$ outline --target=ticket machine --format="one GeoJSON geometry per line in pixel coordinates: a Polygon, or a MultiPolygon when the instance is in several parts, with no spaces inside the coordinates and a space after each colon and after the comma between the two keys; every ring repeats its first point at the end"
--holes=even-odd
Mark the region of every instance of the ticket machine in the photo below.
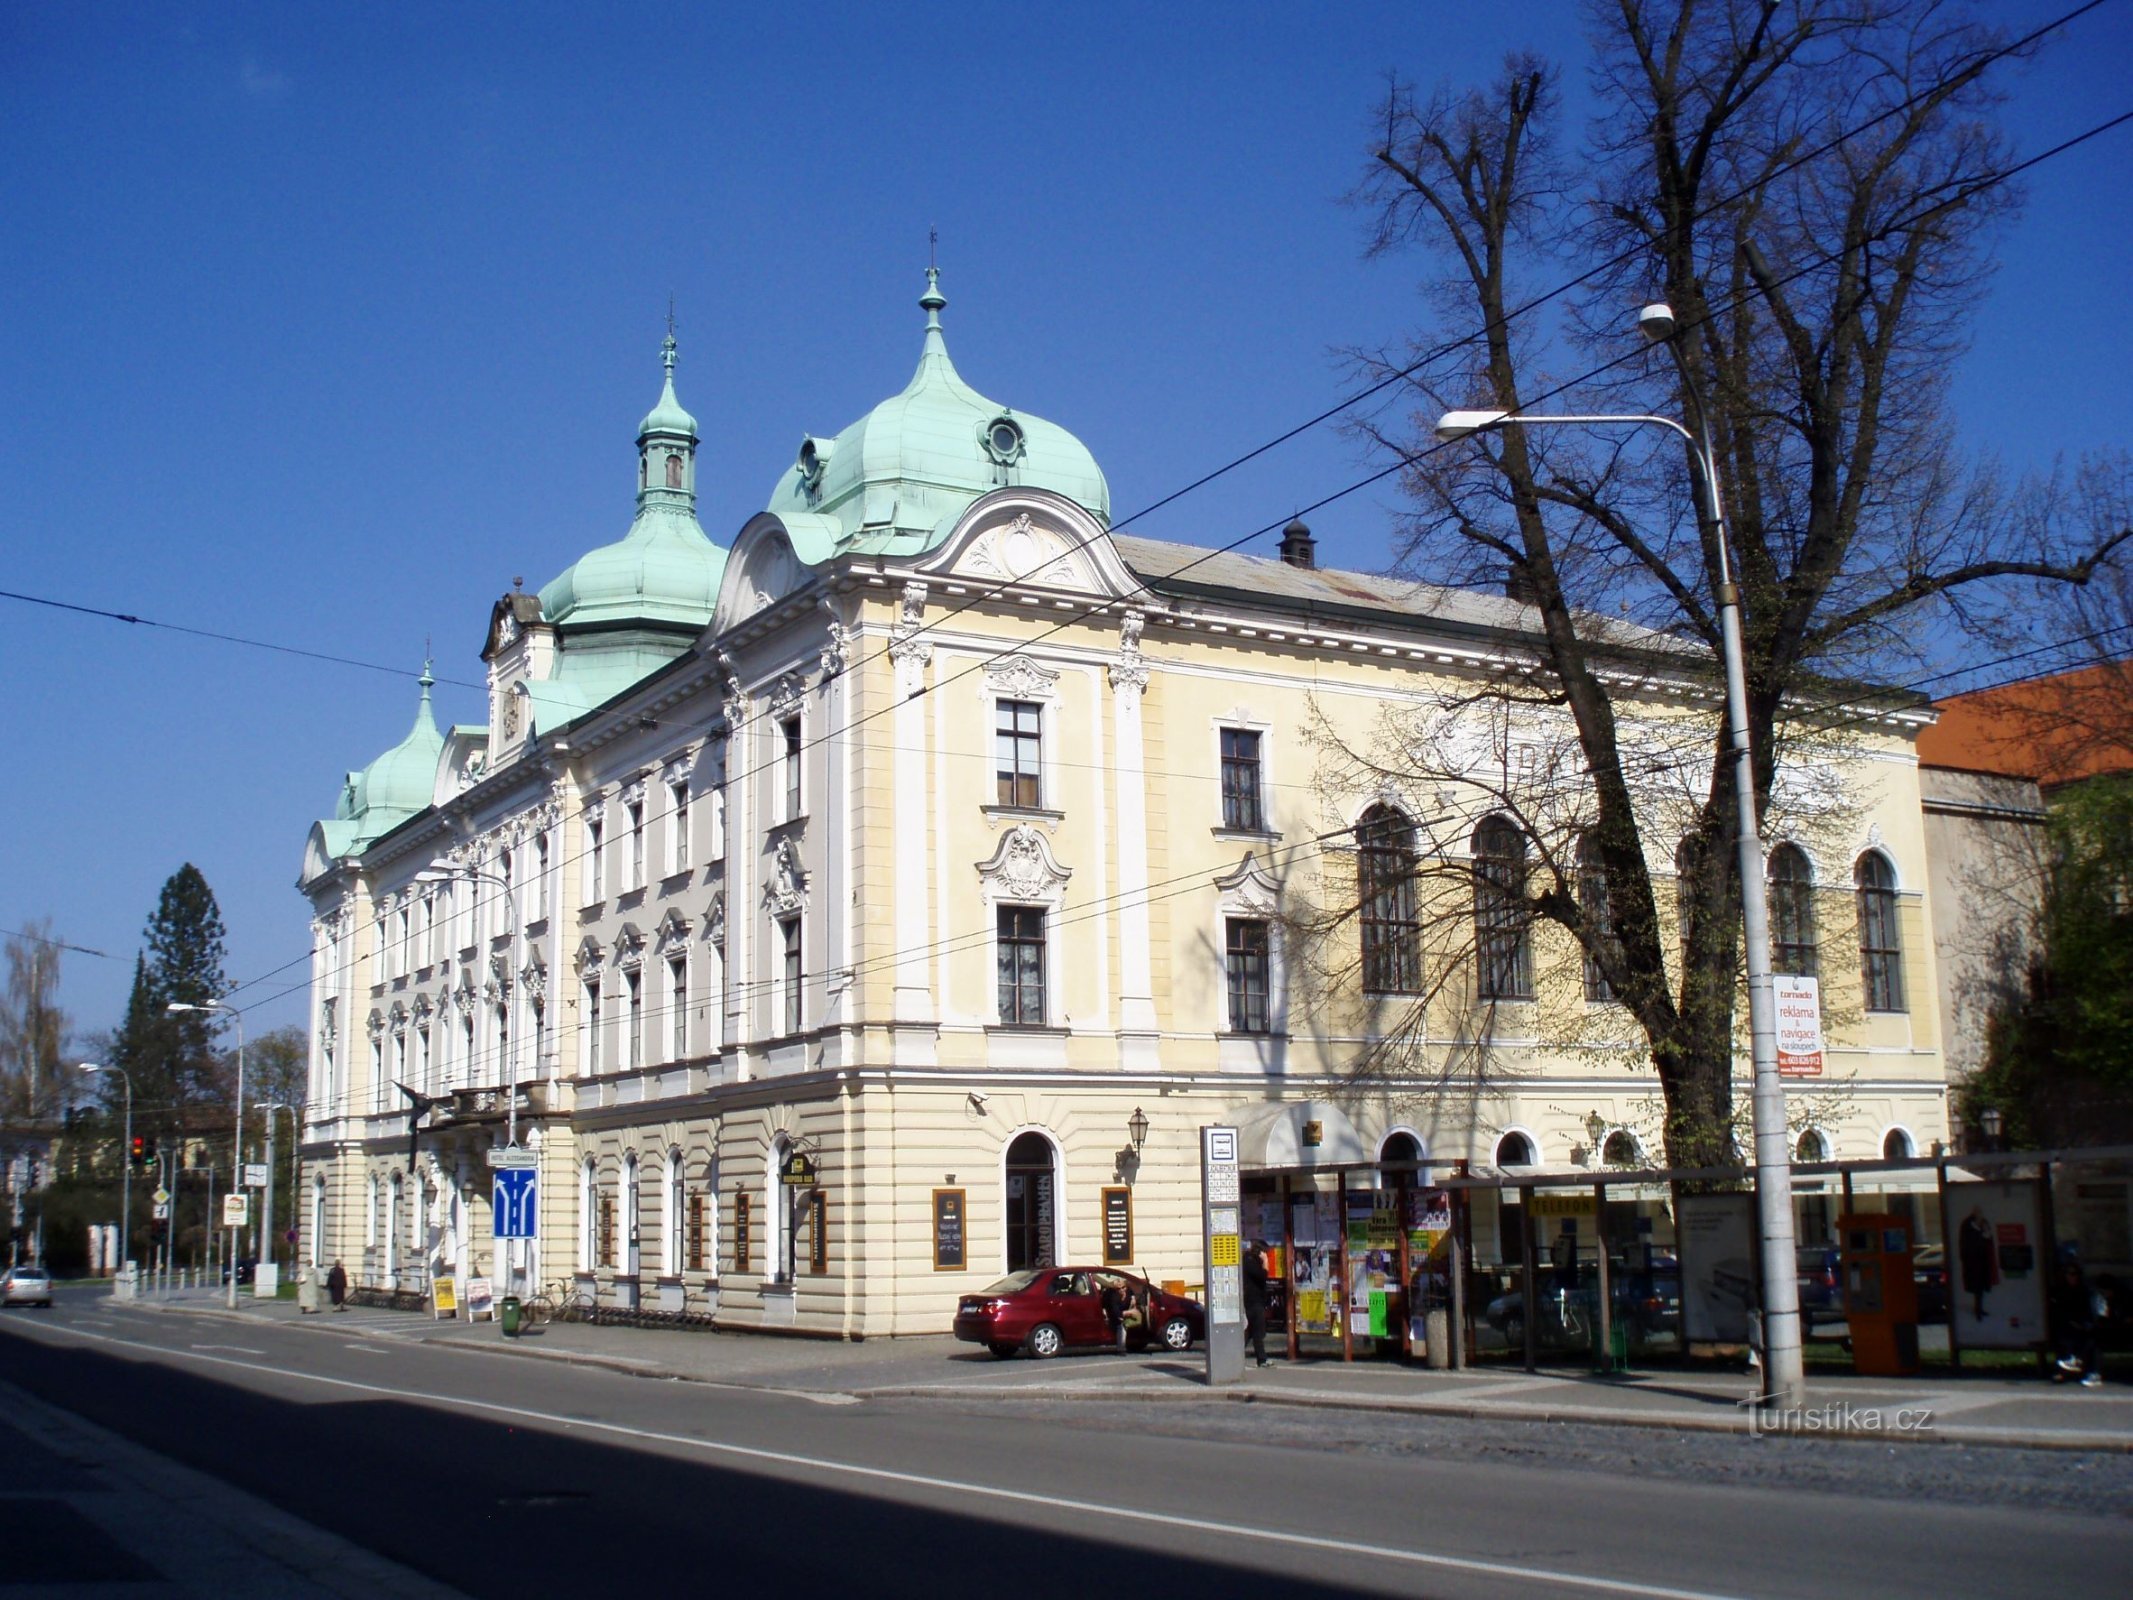
{"type": "Polygon", "coordinates": [[[1891,1214],[1859,1214],[1840,1217],[1837,1222],[1845,1312],[1856,1373],[1875,1376],[1909,1376],[1918,1371],[1918,1336],[1911,1225],[1907,1219],[1891,1214]]]}

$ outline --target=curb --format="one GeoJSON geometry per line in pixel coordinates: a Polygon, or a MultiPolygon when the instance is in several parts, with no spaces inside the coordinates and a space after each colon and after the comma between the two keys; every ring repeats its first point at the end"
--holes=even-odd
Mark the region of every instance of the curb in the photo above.
{"type": "MultiPolygon", "coordinates": [[[[814,1391],[687,1373],[660,1364],[589,1352],[421,1334],[383,1334],[360,1328],[338,1330],[465,1353],[535,1361],[555,1361],[641,1378],[709,1385],[818,1401],[832,1392],[857,1400],[901,1399],[993,1402],[1021,1400],[1223,1405],[1243,1404],[1455,1418],[1465,1420],[1610,1427],[1755,1438],[1825,1439],[1897,1445],[1987,1447],[2071,1453],[2133,1454],[2133,1435],[2070,1430],[2050,1435],[1962,1425],[1904,1432],[1838,1427],[1808,1431],[1753,1430],[1745,1416],[1636,1414],[1600,1408],[1392,1396],[1355,1396],[1336,1391],[1025,1385],[987,1389],[938,1384],[891,1384],[855,1389],[814,1391]]],[[[257,1321],[261,1315],[220,1306],[165,1305],[154,1309],[238,1321],[257,1321]]],[[[301,1318],[275,1325],[305,1328],[313,1325],[301,1318]]]]}

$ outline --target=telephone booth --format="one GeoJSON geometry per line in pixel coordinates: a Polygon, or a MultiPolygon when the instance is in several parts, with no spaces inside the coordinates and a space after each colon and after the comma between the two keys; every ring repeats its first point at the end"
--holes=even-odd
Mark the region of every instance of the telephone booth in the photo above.
{"type": "Polygon", "coordinates": [[[1843,1216],[1837,1221],[1845,1311],[1856,1373],[1873,1376],[1909,1376],[1918,1370],[1918,1332],[1912,1232],[1909,1219],[1890,1213],[1866,1213],[1843,1216]]]}

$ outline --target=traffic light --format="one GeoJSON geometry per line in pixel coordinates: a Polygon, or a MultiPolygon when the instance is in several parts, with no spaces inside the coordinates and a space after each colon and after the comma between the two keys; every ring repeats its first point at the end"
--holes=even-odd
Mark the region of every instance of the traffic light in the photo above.
{"type": "Polygon", "coordinates": [[[132,1165],[137,1169],[145,1167],[148,1159],[147,1150],[147,1141],[145,1136],[136,1134],[131,1139],[130,1157],[132,1165]]]}
{"type": "Polygon", "coordinates": [[[151,1166],[155,1164],[158,1152],[157,1140],[152,1136],[147,1136],[143,1161],[144,1166],[151,1166]]]}

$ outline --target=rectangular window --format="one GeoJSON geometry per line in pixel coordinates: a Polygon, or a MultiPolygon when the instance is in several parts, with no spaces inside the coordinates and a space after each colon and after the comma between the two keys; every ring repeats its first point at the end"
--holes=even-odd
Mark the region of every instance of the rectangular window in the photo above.
{"type": "Polygon", "coordinates": [[[434,1088],[433,1079],[432,1034],[430,1026],[425,1023],[419,1027],[417,1032],[418,1050],[417,1055],[418,1082],[426,1093],[434,1088]]]}
{"type": "Polygon", "coordinates": [[[1002,700],[996,705],[996,803],[1003,806],[1036,808],[1042,805],[1041,780],[1041,707],[1037,703],[1002,700]]]}
{"type": "Polygon", "coordinates": [[[404,900],[397,912],[397,961],[400,974],[405,975],[414,966],[413,953],[411,909],[404,900]]]}
{"type": "Polygon", "coordinates": [[[688,1055],[688,1026],[687,959],[685,955],[678,955],[670,958],[668,965],[671,1042],[670,1061],[681,1061],[688,1055]]]}
{"type": "Polygon", "coordinates": [[[548,914],[548,884],[550,864],[550,847],[548,835],[543,831],[535,837],[535,878],[532,897],[532,920],[538,921],[545,920],[548,914]]]}
{"type": "Polygon", "coordinates": [[[751,1209],[751,1196],[746,1190],[736,1191],[734,1212],[735,1220],[734,1266],[737,1272],[746,1273],[752,1270],[751,1209]]]}
{"type": "Polygon", "coordinates": [[[1043,1026],[1047,1019],[1045,999],[1046,911],[1038,907],[1002,906],[998,908],[998,999],[1000,1023],[1010,1026],[1043,1026]]]}
{"type": "Polygon", "coordinates": [[[708,858],[714,861],[723,861],[726,854],[726,795],[728,740],[725,735],[718,735],[712,742],[712,772],[711,777],[708,858]]]}
{"type": "Polygon", "coordinates": [[[461,1082],[470,1084],[473,1080],[475,1052],[475,1019],[473,1011],[469,1009],[464,1014],[462,1022],[462,1040],[463,1048],[461,1082]]]}
{"type": "Polygon", "coordinates": [[[688,870],[690,863],[690,795],[688,783],[684,780],[670,785],[671,810],[670,851],[670,874],[678,874],[688,870]]]}
{"type": "Polygon", "coordinates": [[[1223,827],[1229,830],[1262,832],[1265,828],[1261,786],[1260,733],[1256,731],[1225,728],[1220,733],[1221,791],[1223,827]]]}
{"type": "Polygon", "coordinates": [[[1231,918],[1226,919],[1226,966],[1230,1029],[1238,1033],[1265,1033],[1270,1031],[1270,975],[1268,922],[1259,919],[1231,918]]]}
{"type": "Polygon", "coordinates": [[[806,1210],[808,1233],[808,1255],[810,1274],[815,1275],[826,1275],[829,1270],[826,1212],[826,1194],[817,1188],[807,1196],[806,1210]]]}
{"type": "Polygon", "coordinates": [[[625,973],[627,1008],[626,1057],[621,1070],[632,1071],[640,1069],[645,1065],[643,1019],[642,973],[634,970],[625,973]]]}
{"type": "Polygon", "coordinates": [[[781,820],[789,821],[802,816],[802,725],[798,715],[782,720],[779,725],[782,744],[782,766],[784,786],[784,807],[781,820]]]}
{"type": "Polygon", "coordinates": [[[495,1007],[495,1029],[497,1069],[493,1081],[501,1082],[507,1074],[509,1058],[509,1000],[500,1000],[495,1007]]]}
{"type": "Polygon", "coordinates": [[[782,973],[784,1030],[788,1035],[800,1033],[803,1025],[802,990],[803,978],[801,918],[794,917],[779,924],[783,940],[782,973]]]}
{"type": "Polygon", "coordinates": [[[598,977],[586,981],[584,993],[586,1029],[586,1058],[585,1069],[588,1073],[597,1074],[602,1070],[602,998],[598,977]]]}
{"type": "Polygon", "coordinates": [[[688,1196],[686,1239],[686,1268],[691,1271],[704,1271],[705,1196],[700,1192],[688,1196]]]}
{"type": "Polygon", "coordinates": [[[646,881],[645,818],[645,805],[640,801],[629,801],[625,806],[629,832],[628,877],[624,887],[627,891],[643,887],[646,881]]]}
{"type": "Polygon", "coordinates": [[[587,903],[596,904],[604,900],[604,872],[603,821],[596,817],[587,820],[585,872],[587,903]]]}

